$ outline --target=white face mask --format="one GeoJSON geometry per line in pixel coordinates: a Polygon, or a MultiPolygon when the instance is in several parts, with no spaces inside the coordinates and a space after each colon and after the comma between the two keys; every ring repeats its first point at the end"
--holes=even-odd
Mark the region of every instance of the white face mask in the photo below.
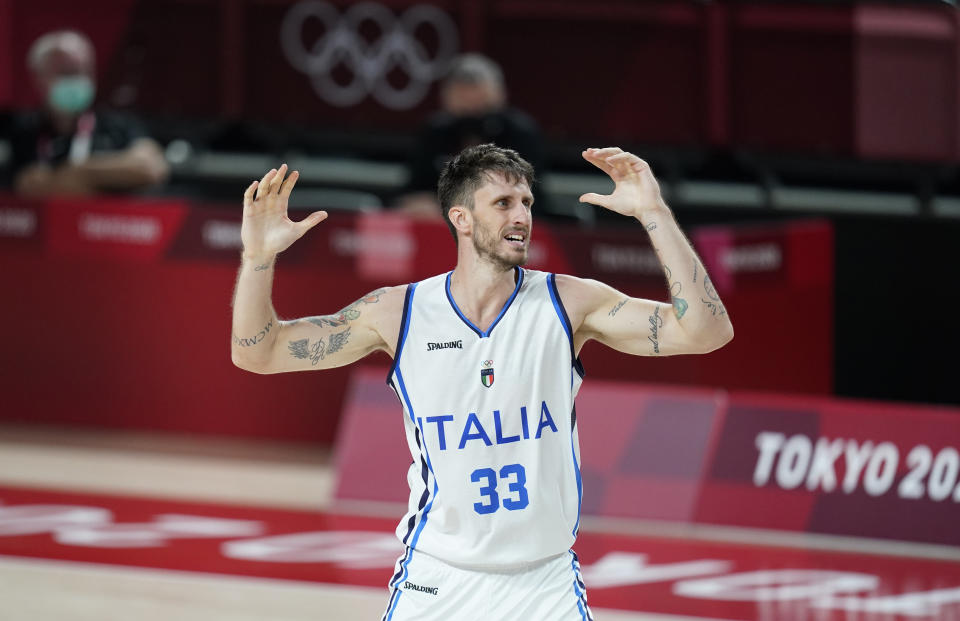
{"type": "Polygon", "coordinates": [[[66,114],[75,115],[85,111],[92,105],[95,95],[95,86],[91,78],[82,75],[59,78],[55,81],[48,92],[48,105],[54,110],[66,114]]]}

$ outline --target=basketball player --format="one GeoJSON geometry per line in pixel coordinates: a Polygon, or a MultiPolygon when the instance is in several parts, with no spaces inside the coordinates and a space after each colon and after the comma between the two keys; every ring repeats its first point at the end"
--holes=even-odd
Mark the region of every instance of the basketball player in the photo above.
{"type": "MultiPolygon", "coordinates": [[[[394,358],[388,381],[401,401],[407,441],[413,458],[407,477],[411,489],[408,511],[396,530],[406,549],[389,584],[391,592],[383,620],[591,620],[577,557],[571,548],[579,528],[581,488],[575,397],[584,374],[577,353],[591,338],[628,354],[657,356],[709,352],[732,340],[732,325],[701,262],[676,223],[646,162],[618,148],[587,149],[582,156],[615,180],[612,195],[584,194],[581,199],[641,221],[666,273],[673,304],[632,298],[600,282],[524,269],[532,232],[533,168],[514,151],[487,144],[463,150],[442,172],[437,193],[458,247],[455,269],[417,283],[376,290],[335,314],[281,322],[270,303],[275,257],[328,215],[321,210],[296,223],[287,218],[287,202],[299,175],[282,166],[250,185],[245,194],[242,233],[244,251],[234,299],[232,359],[237,366],[260,374],[339,367],[382,349],[394,358]]],[[[594,411],[593,418],[614,414],[594,411]]]]}

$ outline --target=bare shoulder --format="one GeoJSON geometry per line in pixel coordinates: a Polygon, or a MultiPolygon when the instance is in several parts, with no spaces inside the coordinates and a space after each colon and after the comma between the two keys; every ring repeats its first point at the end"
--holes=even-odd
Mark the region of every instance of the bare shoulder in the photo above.
{"type": "Polygon", "coordinates": [[[586,316],[608,303],[624,296],[614,288],[599,281],[591,279],[586,279],[564,274],[557,274],[555,278],[558,292],[575,330],[586,316]]]}
{"type": "Polygon", "coordinates": [[[392,357],[395,352],[402,319],[404,303],[407,289],[407,284],[376,289],[353,304],[364,304],[364,310],[368,312],[370,325],[380,336],[387,352],[392,357]]]}

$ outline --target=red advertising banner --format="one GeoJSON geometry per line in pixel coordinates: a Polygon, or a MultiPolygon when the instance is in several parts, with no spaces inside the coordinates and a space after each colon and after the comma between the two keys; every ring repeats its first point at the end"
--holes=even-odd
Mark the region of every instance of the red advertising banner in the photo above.
{"type": "MultiPolygon", "coordinates": [[[[36,202],[0,195],[0,260],[13,268],[0,271],[0,288],[11,293],[0,309],[0,319],[18,327],[0,350],[0,387],[8,396],[0,412],[2,420],[204,432],[310,441],[333,441],[350,371],[340,368],[322,373],[258,376],[235,369],[229,358],[230,303],[241,245],[239,208],[194,204],[179,200],[109,199],[36,202]]],[[[708,266],[738,334],[731,344],[710,355],[661,358],[629,357],[599,345],[586,345],[582,357],[590,379],[657,382],[826,394],[832,389],[833,274],[832,231],[829,222],[809,221],[748,227],[699,228],[688,231],[708,266]]],[[[453,268],[456,248],[447,228],[440,222],[416,220],[392,213],[356,214],[336,213],[279,257],[273,301],[282,318],[328,314],[378,287],[415,281],[453,268]]],[[[618,228],[585,229],[536,223],[528,267],[598,278],[636,297],[668,299],[665,281],[642,227],[628,221],[618,228]]]]}
{"type": "MultiPolygon", "coordinates": [[[[656,387],[645,384],[596,381],[588,378],[578,394],[577,409],[582,462],[583,514],[590,515],[713,524],[960,545],[960,409],[704,390],[656,387]]],[[[353,375],[338,442],[338,500],[407,501],[405,474],[411,459],[401,434],[402,424],[396,396],[384,383],[385,370],[360,369],[353,375]]]]}

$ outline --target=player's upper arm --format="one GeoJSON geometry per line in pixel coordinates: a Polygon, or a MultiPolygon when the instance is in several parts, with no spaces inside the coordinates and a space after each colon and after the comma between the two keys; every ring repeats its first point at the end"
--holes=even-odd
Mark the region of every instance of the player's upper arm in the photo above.
{"type": "Polygon", "coordinates": [[[710,350],[680,325],[671,304],[628,296],[610,286],[598,281],[557,274],[556,279],[559,294],[567,310],[573,328],[575,349],[578,353],[583,344],[590,340],[595,340],[621,352],[637,355],[667,355],[701,353],[710,350]]]}
{"type": "Polygon", "coordinates": [[[367,294],[338,312],[330,315],[315,316],[281,322],[268,363],[262,367],[250,370],[262,373],[272,373],[340,367],[356,361],[377,350],[386,351],[390,356],[394,354],[402,314],[405,291],[404,285],[379,289],[367,294]]]}

